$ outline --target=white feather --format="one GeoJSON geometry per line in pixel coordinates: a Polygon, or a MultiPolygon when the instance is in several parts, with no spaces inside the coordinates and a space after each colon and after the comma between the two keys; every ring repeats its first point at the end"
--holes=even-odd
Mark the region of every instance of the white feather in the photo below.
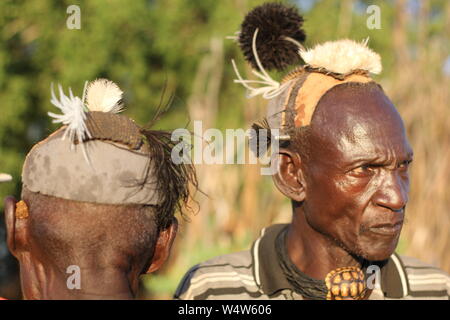
{"type": "Polygon", "coordinates": [[[346,74],[358,69],[365,70],[374,74],[378,74],[382,71],[381,59],[379,55],[367,47],[368,38],[360,43],[347,39],[326,42],[322,44],[317,45],[313,48],[308,50],[300,49],[299,53],[305,63],[315,68],[322,68],[335,73],[346,74]]]}
{"type": "Polygon", "coordinates": [[[106,79],[97,79],[89,83],[86,94],[86,102],[87,108],[91,111],[96,111],[118,113],[123,110],[122,97],[123,92],[118,86],[118,85],[111,81],[106,79]]]}
{"type": "Polygon", "coordinates": [[[0,173],[0,182],[8,182],[12,180],[12,176],[8,174],[4,173],[0,173]]]}
{"type": "Polygon", "coordinates": [[[89,158],[85,149],[84,144],[81,144],[86,137],[91,137],[91,136],[85,123],[86,117],[83,101],[78,96],[74,96],[71,89],[69,87],[69,96],[65,95],[61,86],[62,85],[58,85],[60,98],[58,100],[55,95],[52,83],[51,90],[51,98],[50,102],[55,106],[62,111],[62,114],[56,114],[48,111],[48,115],[53,118],[53,123],[61,123],[68,126],[67,127],[62,138],[64,140],[68,136],[72,143],[72,149],[76,138],[80,142],[83,149],[83,152],[87,162],[90,163],[89,158]]]}
{"type": "Polygon", "coordinates": [[[259,72],[255,70],[252,70],[252,73],[261,80],[247,80],[242,78],[235,63],[232,58],[232,64],[235,72],[238,79],[233,80],[235,83],[239,83],[244,86],[247,90],[247,97],[250,98],[260,95],[266,99],[271,99],[279,95],[286,87],[286,82],[284,85],[280,85],[280,83],[272,79],[265,69],[260,61],[257,51],[256,44],[256,40],[258,32],[258,29],[256,29],[253,35],[252,44],[252,48],[253,54],[255,58],[259,72]]]}
{"type": "Polygon", "coordinates": [[[53,123],[61,123],[67,126],[63,139],[68,135],[71,141],[74,141],[75,137],[81,142],[85,137],[90,135],[85,123],[86,114],[82,100],[78,96],[74,96],[71,89],[69,87],[69,96],[65,95],[61,86],[62,85],[58,85],[60,98],[58,100],[55,95],[52,83],[51,90],[51,98],[50,102],[55,106],[62,111],[62,114],[56,114],[51,112],[47,112],[50,117],[54,118],[53,123]]]}

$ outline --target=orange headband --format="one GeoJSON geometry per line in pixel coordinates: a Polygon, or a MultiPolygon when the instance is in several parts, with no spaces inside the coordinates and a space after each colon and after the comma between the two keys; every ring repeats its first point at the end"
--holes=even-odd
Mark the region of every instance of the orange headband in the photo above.
{"type": "Polygon", "coordinates": [[[373,81],[371,78],[360,74],[350,74],[342,80],[336,79],[335,77],[319,72],[312,72],[307,75],[307,77],[298,91],[295,101],[295,127],[300,127],[309,125],[315,109],[319,101],[324,94],[334,87],[340,84],[351,82],[367,83],[373,81]]]}

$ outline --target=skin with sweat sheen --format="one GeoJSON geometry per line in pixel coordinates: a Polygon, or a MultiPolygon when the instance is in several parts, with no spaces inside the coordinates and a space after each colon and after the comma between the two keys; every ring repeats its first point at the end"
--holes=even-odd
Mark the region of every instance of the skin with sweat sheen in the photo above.
{"type": "Polygon", "coordinates": [[[407,140],[402,120],[391,102],[380,89],[368,89],[363,86],[357,87],[338,86],[331,90],[321,99],[313,117],[310,128],[309,143],[312,147],[307,157],[301,158],[297,152],[290,150],[281,150],[279,187],[282,192],[288,186],[293,203],[293,220],[288,231],[287,245],[290,258],[299,269],[314,278],[323,279],[330,270],[346,266],[360,266],[361,258],[373,261],[385,260],[393,253],[397,245],[404,218],[409,189],[408,165],[412,160],[412,150],[407,140]]]}

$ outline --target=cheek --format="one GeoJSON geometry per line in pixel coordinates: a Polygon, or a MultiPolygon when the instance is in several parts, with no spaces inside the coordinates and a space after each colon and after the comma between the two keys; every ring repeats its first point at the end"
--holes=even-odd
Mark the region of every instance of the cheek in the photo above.
{"type": "Polygon", "coordinates": [[[370,197],[368,194],[368,188],[369,180],[364,181],[343,175],[328,176],[316,178],[308,184],[307,196],[307,200],[305,204],[305,213],[312,226],[339,239],[357,236],[360,226],[362,215],[370,197]]]}
{"type": "Polygon", "coordinates": [[[326,212],[328,216],[333,216],[338,217],[342,215],[351,215],[351,213],[356,214],[355,210],[365,205],[370,197],[371,184],[369,179],[357,179],[344,175],[329,176],[329,175],[313,181],[308,185],[307,196],[308,202],[316,208],[320,208],[320,212],[326,212]]]}

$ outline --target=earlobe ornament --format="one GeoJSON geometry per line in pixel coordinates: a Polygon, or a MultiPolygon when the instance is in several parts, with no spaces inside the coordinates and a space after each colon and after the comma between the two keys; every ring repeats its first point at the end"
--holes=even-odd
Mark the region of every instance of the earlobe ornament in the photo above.
{"type": "Polygon", "coordinates": [[[26,203],[22,200],[16,204],[16,206],[15,215],[17,219],[27,219],[29,215],[28,207],[26,203]]]}

